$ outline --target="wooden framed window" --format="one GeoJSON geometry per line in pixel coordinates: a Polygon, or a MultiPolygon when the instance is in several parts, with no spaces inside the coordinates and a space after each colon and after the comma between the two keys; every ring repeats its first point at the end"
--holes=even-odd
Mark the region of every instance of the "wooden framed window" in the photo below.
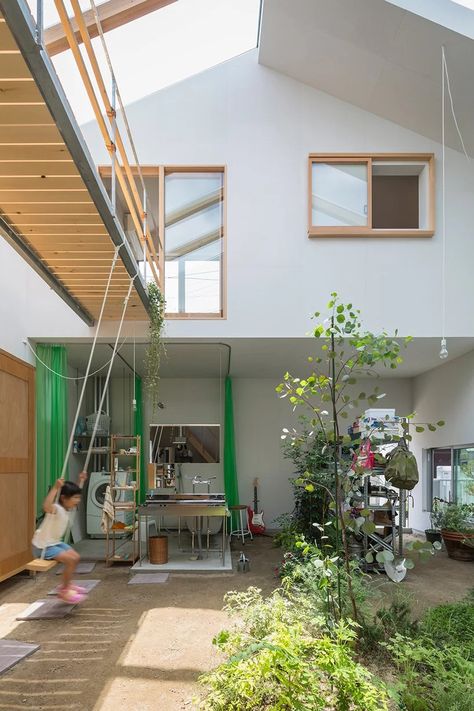
{"type": "Polygon", "coordinates": [[[160,202],[164,205],[164,254],[165,296],[167,304],[167,317],[172,318],[225,318],[225,168],[206,166],[192,167],[164,167],[162,182],[163,197],[160,202]]]}
{"type": "Polygon", "coordinates": [[[334,236],[351,237],[431,237],[434,233],[434,209],[435,191],[433,154],[378,154],[310,154],[308,167],[309,177],[308,231],[309,237],[330,237],[334,236]]]}
{"type": "MultiPolygon", "coordinates": [[[[141,169],[152,214],[147,216],[150,232],[159,254],[159,264],[166,303],[166,317],[172,319],[205,319],[226,318],[226,172],[224,166],[143,166],[141,169]]],[[[143,255],[141,240],[122,200],[121,191],[117,187],[117,214],[122,224],[133,252],[146,279],[153,279],[143,255]]],[[[99,170],[107,190],[111,189],[111,166],[101,166],[99,170]]],[[[137,174],[137,168],[132,165],[132,173],[137,174]]]]}

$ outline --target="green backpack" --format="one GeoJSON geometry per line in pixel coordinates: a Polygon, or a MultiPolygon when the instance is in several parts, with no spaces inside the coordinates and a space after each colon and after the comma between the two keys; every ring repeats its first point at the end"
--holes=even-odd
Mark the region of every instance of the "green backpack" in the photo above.
{"type": "Polygon", "coordinates": [[[419,480],[418,468],[415,456],[410,452],[404,439],[401,439],[396,447],[389,453],[385,470],[385,478],[394,487],[405,490],[411,490],[415,487],[419,480]]]}

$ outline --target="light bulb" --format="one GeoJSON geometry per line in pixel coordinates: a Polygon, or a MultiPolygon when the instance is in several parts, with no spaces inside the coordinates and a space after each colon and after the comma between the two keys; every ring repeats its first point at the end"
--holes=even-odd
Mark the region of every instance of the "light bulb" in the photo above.
{"type": "Polygon", "coordinates": [[[441,348],[439,354],[440,359],[444,359],[443,360],[447,359],[449,354],[447,349],[447,345],[446,338],[443,337],[441,340],[441,348]]]}
{"type": "Polygon", "coordinates": [[[132,401],[132,407],[133,411],[137,411],[137,402],[135,398],[132,401]]]}

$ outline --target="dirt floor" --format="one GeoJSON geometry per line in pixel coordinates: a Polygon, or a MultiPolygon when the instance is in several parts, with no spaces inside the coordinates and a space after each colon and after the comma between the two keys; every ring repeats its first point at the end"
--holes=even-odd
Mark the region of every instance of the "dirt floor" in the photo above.
{"type": "MultiPolygon", "coordinates": [[[[0,709],[77,709],[83,711],[175,711],[194,708],[193,699],[199,691],[197,677],[217,663],[218,659],[211,638],[228,623],[221,609],[225,591],[256,585],[268,593],[278,583],[273,573],[282,553],[273,547],[271,539],[265,536],[245,545],[252,566],[249,574],[171,574],[167,584],[128,586],[129,570],[125,566],[106,569],[101,562],[85,578],[102,580],[84,604],[76,608],[70,617],[57,621],[16,622],[15,617],[32,602],[44,596],[59,580],[54,571],[38,576],[37,582],[19,576],[0,584],[0,637],[39,643],[42,649],[0,678],[0,709]]],[[[449,560],[444,552],[410,571],[402,586],[412,597],[416,611],[443,601],[460,599],[474,583],[474,565],[449,560]]]]}

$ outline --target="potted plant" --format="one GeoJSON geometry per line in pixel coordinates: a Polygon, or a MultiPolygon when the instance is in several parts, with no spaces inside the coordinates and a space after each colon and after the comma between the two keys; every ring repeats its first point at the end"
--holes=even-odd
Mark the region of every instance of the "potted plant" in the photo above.
{"type": "Polygon", "coordinates": [[[450,558],[462,561],[474,561],[474,504],[448,504],[441,512],[439,523],[443,540],[450,558]]]}
{"type": "Polygon", "coordinates": [[[442,512],[441,501],[438,497],[434,497],[432,504],[432,509],[430,514],[430,518],[431,528],[425,530],[426,540],[431,543],[437,542],[441,542],[442,538],[441,533],[440,523],[442,512]]]}

